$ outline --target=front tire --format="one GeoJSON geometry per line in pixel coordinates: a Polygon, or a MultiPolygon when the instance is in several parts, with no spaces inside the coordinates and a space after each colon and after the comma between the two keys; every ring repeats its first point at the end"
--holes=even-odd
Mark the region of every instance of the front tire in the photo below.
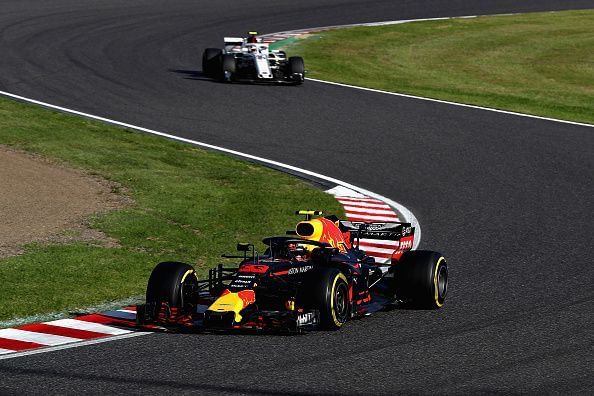
{"type": "Polygon", "coordinates": [[[394,268],[395,287],[396,295],[399,299],[412,304],[413,306],[426,309],[438,309],[443,306],[447,294],[448,274],[448,269],[446,260],[440,253],[420,250],[421,251],[411,251],[405,252],[394,268]]]}
{"type": "Polygon", "coordinates": [[[321,268],[309,272],[307,278],[301,286],[302,301],[306,308],[319,310],[320,314],[320,324],[322,329],[331,330],[336,330],[343,326],[349,318],[350,306],[348,288],[348,281],[344,274],[335,268],[321,268]]]}
{"type": "Polygon", "coordinates": [[[163,303],[167,303],[170,308],[180,308],[185,311],[190,309],[193,305],[192,297],[193,293],[197,290],[198,280],[196,273],[193,267],[187,264],[178,262],[161,262],[152,271],[147,287],[146,298],[146,305],[159,306],[163,303]]]}
{"type": "Polygon", "coordinates": [[[212,78],[216,74],[220,67],[220,60],[222,53],[221,49],[215,48],[208,48],[203,52],[202,63],[202,70],[205,75],[212,78]]]}
{"type": "Polygon", "coordinates": [[[296,57],[291,57],[288,59],[287,70],[289,78],[297,84],[303,83],[305,70],[304,69],[304,62],[302,57],[296,57]]]}
{"type": "Polygon", "coordinates": [[[227,79],[229,81],[231,80],[232,76],[236,71],[236,64],[235,57],[231,54],[224,54],[222,58],[222,77],[223,79],[227,79]]]}

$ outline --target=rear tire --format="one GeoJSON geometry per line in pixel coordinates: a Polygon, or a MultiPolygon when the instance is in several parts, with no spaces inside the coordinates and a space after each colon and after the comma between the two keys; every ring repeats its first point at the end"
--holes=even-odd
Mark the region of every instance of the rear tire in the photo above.
{"type": "Polygon", "coordinates": [[[301,302],[306,308],[319,310],[320,314],[320,324],[322,329],[331,330],[336,330],[343,326],[349,317],[350,309],[350,305],[348,293],[348,282],[344,274],[335,268],[322,268],[309,271],[308,276],[300,288],[301,302]]]}
{"type": "Polygon", "coordinates": [[[395,289],[398,298],[410,303],[415,307],[427,309],[437,309],[443,306],[447,294],[448,272],[447,263],[444,257],[439,253],[431,251],[409,251],[404,253],[400,260],[394,267],[395,289]]]}
{"type": "Polygon", "coordinates": [[[191,297],[192,292],[196,290],[198,282],[197,276],[193,267],[187,264],[178,262],[161,262],[153,270],[149,279],[146,295],[146,301],[147,305],[153,303],[157,306],[164,302],[168,304],[170,308],[180,308],[184,310],[191,308],[193,304],[191,297]]]}
{"type": "Polygon", "coordinates": [[[202,70],[205,75],[209,77],[214,77],[217,72],[220,68],[220,66],[222,51],[217,48],[208,48],[203,52],[202,63],[202,70]]]}

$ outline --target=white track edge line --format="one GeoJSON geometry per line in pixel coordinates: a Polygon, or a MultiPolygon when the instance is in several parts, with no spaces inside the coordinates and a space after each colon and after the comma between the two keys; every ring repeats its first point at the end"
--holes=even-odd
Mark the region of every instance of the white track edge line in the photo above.
{"type": "Polygon", "coordinates": [[[0,360],[3,360],[21,357],[37,354],[68,349],[75,348],[83,346],[103,343],[117,340],[141,336],[153,334],[156,333],[150,332],[135,332],[131,333],[108,337],[89,340],[82,341],[70,344],[61,345],[50,347],[45,347],[27,351],[17,352],[12,353],[5,355],[0,355],[0,360]]]}
{"type": "Polygon", "coordinates": [[[28,98],[0,90],[0,94],[26,102],[35,104],[69,113],[74,114],[139,131],[194,145],[256,161],[283,169],[290,170],[305,175],[313,177],[343,186],[351,189],[364,195],[381,200],[391,206],[402,215],[403,220],[409,223],[416,228],[413,249],[417,248],[421,239],[421,228],[417,219],[411,211],[404,206],[388,198],[376,193],[332,177],[327,176],[301,168],[249,154],[230,149],[169,134],[98,116],[74,110],[28,98]]]}
{"type": "Polygon", "coordinates": [[[516,116],[536,119],[573,125],[594,128],[594,124],[591,124],[553,118],[511,111],[474,105],[443,100],[432,98],[400,93],[387,91],[335,82],[311,78],[307,77],[306,79],[310,81],[355,89],[377,93],[390,95],[426,101],[475,109],[499,113],[516,116]]]}
{"type": "Polygon", "coordinates": [[[409,19],[371,22],[351,24],[341,25],[335,25],[298,29],[286,31],[262,34],[262,35],[257,36],[262,38],[273,37],[277,35],[292,35],[289,38],[295,35],[314,33],[318,33],[327,30],[332,30],[345,28],[366,27],[373,27],[391,25],[408,23],[413,22],[418,22],[437,21],[453,19],[465,19],[476,18],[480,16],[497,16],[516,15],[514,14],[488,14],[486,15],[471,15],[465,16],[443,17],[427,18],[409,19]]]}
{"type": "MultiPolygon", "coordinates": [[[[312,78],[307,77],[306,79],[312,81],[356,89],[408,98],[433,102],[494,112],[511,115],[567,124],[594,128],[594,124],[584,123],[529,114],[516,112],[481,106],[443,100],[433,98],[374,89],[312,78]]],[[[526,13],[506,13],[502,14],[472,15],[463,16],[445,17],[382,21],[365,23],[317,27],[272,33],[262,35],[261,37],[271,37],[277,34],[286,34],[294,32],[303,34],[312,33],[317,33],[321,31],[345,28],[382,26],[418,22],[437,21],[455,19],[468,19],[482,17],[492,17],[522,15],[526,13]]]]}

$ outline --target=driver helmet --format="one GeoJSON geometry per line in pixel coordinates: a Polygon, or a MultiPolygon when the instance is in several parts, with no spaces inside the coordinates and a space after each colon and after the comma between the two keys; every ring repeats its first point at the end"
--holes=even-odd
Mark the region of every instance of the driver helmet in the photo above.
{"type": "Polygon", "coordinates": [[[290,253],[291,252],[295,259],[299,261],[301,261],[306,260],[308,251],[302,244],[293,243],[289,243],[288,242],[287,247],[290,253]]]}
{"type": "Polygon", "coordinates": [[[257,43],[258,41],[257,36],[257,32],[251,31],[253,32],[248,32],[248,36],[247,41],[249,43],[257,43]]]}

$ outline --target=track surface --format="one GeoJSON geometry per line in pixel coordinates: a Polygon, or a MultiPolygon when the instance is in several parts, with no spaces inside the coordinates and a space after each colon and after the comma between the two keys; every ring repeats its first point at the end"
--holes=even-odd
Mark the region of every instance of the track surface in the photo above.
{"type": "Polygon", "coordinates": [[[422,247],[441,250],[449,258],[451,279],[448,302],[442,311],[389,311],[349,324],[339,332],[311,334],[303,337],[154,335],[0,362],[0,393],[173,392],[296,394],[304,393],[485,392],[592,392],[594,359],[592,266],[594,129],[306,82],[302,87],[225,85],[203,80],[198,70],[203,47],[218,45],[223,35],[240,35],[252,28],[262,33],[315,26],[414,18],[594,7],[594,1],[436,1],[215,1],[95,1],[63,0],[43,1],[3,0],[0,18],[0,90],[267,157],[339,178],[393,198],[411,208],[423,226],[422,247]]]}

